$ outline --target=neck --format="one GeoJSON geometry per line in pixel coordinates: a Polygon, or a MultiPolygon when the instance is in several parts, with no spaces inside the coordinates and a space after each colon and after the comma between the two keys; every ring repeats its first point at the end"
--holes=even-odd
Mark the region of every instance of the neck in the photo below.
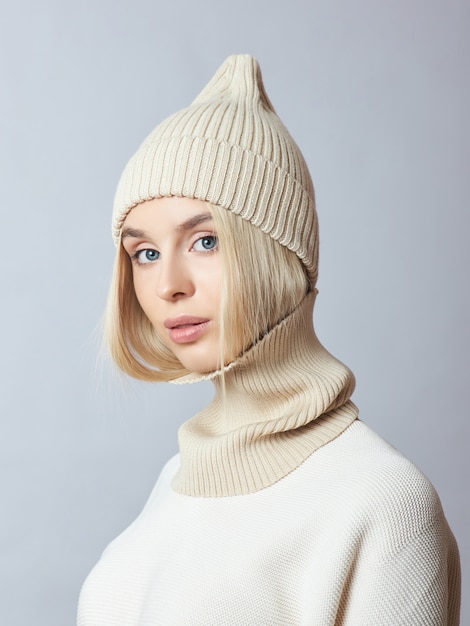
{"type": "Polygon", "coordinates": [[[350,370],[326,351],[315,336],[312,317],[315,294],[309,294],[294,312],[277,325],[271,332],[222,372],[214,377],[216,393],[211,404],[182,426],[179,433],[181,467],[173,482],[173,488],[180,493],[196,496],[219,496],[242,495],[258,491],[278,481],[297,467],[316,450],[342,433],[357,416],[357,409],[349,399],[354,389],[354,378],[350,370]]]}

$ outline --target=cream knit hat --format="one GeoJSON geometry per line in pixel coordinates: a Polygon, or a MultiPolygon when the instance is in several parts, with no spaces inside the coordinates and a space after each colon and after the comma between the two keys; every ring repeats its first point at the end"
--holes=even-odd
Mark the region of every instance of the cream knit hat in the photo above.
{"type": "Polygon", "coordinates": [[[297,254],[306,267],[313,288],[317,278],[318,254],[318,229],[312,180],[301,152],[277,115],[265,91],[258,62],[249,55],[233,55],[226,60],[208,84],[190,106],[166,119],[149,135],[125,167],[116,192],[113,215],[113,237],[118,244],[123,221],[130,210],[142,201],[165,196],[183,196],[202,200],[229,210],[245,219],[297,254]]]}

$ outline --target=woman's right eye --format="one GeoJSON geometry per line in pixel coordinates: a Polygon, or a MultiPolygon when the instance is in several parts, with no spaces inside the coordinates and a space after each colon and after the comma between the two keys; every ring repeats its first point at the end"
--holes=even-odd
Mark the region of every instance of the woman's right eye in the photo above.
{"type": "Polygon", "coordinates": [[[136,261],[139,265],[148,264],[154,262],[159,258],[160,254],[157,250],[153,249],[143,249],[136,252],[131,258],[136,261]]]}

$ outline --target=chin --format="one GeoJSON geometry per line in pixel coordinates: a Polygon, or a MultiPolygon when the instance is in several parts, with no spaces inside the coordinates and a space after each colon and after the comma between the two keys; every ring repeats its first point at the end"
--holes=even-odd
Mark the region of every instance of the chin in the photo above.
{"type": "Polygon", "coordinates": [[[194,350],[195,346],[189,347],[184,353],[175,354],[176,358],[180,361],[184,368],[191,372],[198,374],[208,374],[217,370],[221,367],[218,355],[208,355],[209,351],[202,346],[194,350]],[[192,350],[195,354],[189,354],[192,350]]]}

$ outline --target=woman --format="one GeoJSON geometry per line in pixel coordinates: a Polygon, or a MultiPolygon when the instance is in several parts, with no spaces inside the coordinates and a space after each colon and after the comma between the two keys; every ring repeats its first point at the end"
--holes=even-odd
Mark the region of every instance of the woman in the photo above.
{"type": "Polygon", "coordinates": [[[211,378],[217,390],[213,403],[179,429],[180,454],[168,461],[140,517],[106,549],[81,591],[78,626],[185,625],[420,625],[458,625],[460,572],[456,545],[432,485],[414,466],[357,419],[357,410],[350,398],[355,384],[351,372],[323,348],[314,334],[312,319],[318,263],[318,232],[312,181],[301,153],[276,114],[265,92],[257,62],[248,55],[229,57],[191,106],[173,115],[154,130],[127,165],[117,188],[113,220],[117,257],[108,310],[107,333],[113,358],[126,373],[143,380],[185,382],[211,378]]]}

